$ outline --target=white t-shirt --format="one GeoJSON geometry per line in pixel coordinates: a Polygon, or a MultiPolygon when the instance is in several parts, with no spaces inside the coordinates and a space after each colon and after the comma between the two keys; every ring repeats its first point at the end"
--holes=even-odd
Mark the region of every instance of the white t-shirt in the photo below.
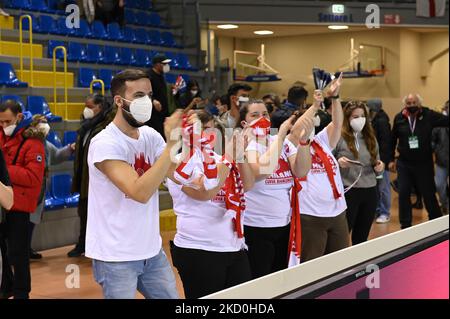
{"type": "Polygon", "coordinates": [[[114,262],[140,260],[151,258],[159,253],[162,241],[159,230],[159,196],[157,190],[146,204],[140,203],[128,197],[113,184],[94,164],[109,160],[117,160],[126,162],[136,170],[140,176],[152,166],[160,156],[166,146],[162,137],[152,128],[145,126],[139,127],[139,139],[134,139],[122,133],[115,124],[111,123],[102,131],[93,138],[88,152],[89,180],[88,215],[86,239],[86,256],[97,260],[114,262]]]}
{"type": "MultiPolygon", "coordinates": [[[[246,210],[244,218],[244,225],[256,227],[262,227],[266,228],[273,227],[283,227],[290,223],[291,215],[290,190],[293,184],[293,178],[288,158],[297,154],[297,148],[287,139],[285,139],[280,157],[278,160],[278,167],[271,175],[264,180],[255,182],[254,187],[249,191],[245,193],[246,199],[246,210]]],[[[266,152],[267,146],[253,141],[247,146],[247,151],[256,151],[261,155],[266,152]]],[[[278,138],[272,135],[269,139],[269,145],[278,138]]]]}
{"type": "Polygon", "coordinates": [[[242,239],[238,239],[234,226],[233,219],[235,215],[234,211],[227,211],[225,204],[225,192],[222,188],[219,192],[212,200],[204,201],[195,200],[187,195],[182,191],[182,185],[175,184],[172,180],[168,180],[168,188],[173,200],[173,207],[177,217],[177,232],[174,238],[175,245],[179,247],[219,252],[233,252],[238,251],[244,248],[245,244],[242,239]]]}
{"type": "Polygon", "coordinates": [[[333,191],[324,166],[320,159],[315,153],[312,147],[310,147],[312,158],[312,166],[306,178],[306,181],[300,181],[302,189],[299,193],[299,205],[301,214],[310,215],[318,217],[334,217],[342,213],[347,207],[344,195],[344,191],[338,163],[332,154],[332,150],[329,143],[327,129],[323,129],[319,134],[314,137],[314,141],[318,143],[331,158],[333,163],[332,165],[334,174],[334,178],[336,185],[341,197],[337,199],[334,198],[333,191]]]}

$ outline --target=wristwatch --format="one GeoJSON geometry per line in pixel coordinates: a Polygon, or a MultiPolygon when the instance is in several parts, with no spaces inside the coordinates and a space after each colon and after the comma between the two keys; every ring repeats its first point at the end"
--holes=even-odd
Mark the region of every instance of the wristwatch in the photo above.
{"type": "Polygon", "coordinates": [[[334,95],[336,96],[331,96],[328,98],[334,99],[338,99],[341,97],[338,95],[334,95]]]}

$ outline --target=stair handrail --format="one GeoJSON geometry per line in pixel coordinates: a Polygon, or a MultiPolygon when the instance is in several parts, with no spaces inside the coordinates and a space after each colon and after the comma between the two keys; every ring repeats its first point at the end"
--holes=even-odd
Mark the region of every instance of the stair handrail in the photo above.
{"type": "Polygon", "coordinates": [[[20,67],[21,81],[24,81],[23,64],[23,21],[24,19],[28,19],[29,25],[28,32],[29,30],[29,34],[30,56],[30,77],[29,84],[32,88],[33,86],[33,77],[34,79],[33,72],[33,34],[32,17],[29,15],[22,15],[19,19],[19,32],[20,54],[20,67]]]}
{"type": "Polygon", "coordinates": [[[67,51],[66,47],[62,46],[56,46],[53,50],[53,67],[54,89],[54,105],[55,111],[56,113],[57,105],[57,83],[56,62],[56,53],[58,50],[62,50],[63,54],[64,70],[64,94],[65,120],[69,119],[68,118],[68,95],[67,74],[67,51]]]}
{"type": "Polygon", "coordinates": [[[101,85],[101,87],[102,95],[105,96],[105,85],[103,80],[99,79],[95,79],[91,81],[90,86],[90,91],[91,95],[93,92],[93,88],[94,90],[93,85],[96,83],[100,83],[101,85]]]}

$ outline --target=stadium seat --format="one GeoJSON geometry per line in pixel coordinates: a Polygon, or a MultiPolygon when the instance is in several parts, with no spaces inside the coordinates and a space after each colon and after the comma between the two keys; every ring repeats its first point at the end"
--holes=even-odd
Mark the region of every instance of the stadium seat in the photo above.
{"type": "Polygon", "coordinates": [[[124,17],[126,24],[136,24],[136,16],[133,10],[127,9],[125,9],[124,16],[124,17]]]}
{"type": "Polygon", "coordinates": [[[72,179],[71,175],[67,174],[59,174],[51,176],[51,194],[55,199],[59,200],[63,200],[67,207],[76,207],[78,204],[79,194],[72,194],[71,191],[72,179]]]}
{"type": "Polygon", "coordinates": [[[118,23],[111,23],[107,25],[107,35],[109,40],[118,41],[122,41],[124,37],[118,23]]]}
{"type": "Polygon", "coordinates": [[[126,42],[135,43],[136,41],[135,29],[130,27],[125,27],[123,30],[123,37],[122,41],[126,42]]]}
{"type": "Polygon", "coordinates": [[[30,2],[27,0],[8,0],[6,1],[5,2],[5,7],[9,8],[18,9],[29,9],[30,7],[30,2]]]}
{"type": "Polygon", "coordinates": [[[167,83],[171,84],[175,84],[177,77],[175,74],[174,74],[169,73],[165,74],[165,79],[167,83]]]}
{"type": "Polygon", "coordinates": [[[28,83],[27,82],[23,82],[18,79],[12,66],[10,63],[0,62],[0,86],[13,87],[28,87],[28,83]]]}
{"type": "Polygon", "coordinates": [[[93,80],[97,79],[96,75],[92,69],[88,68],[81,68],[79,69],[78,80],[78,86],[80,87],[89,88],[92,81],[93,80]]]}
{"type": "Polygon", "coordinates": [[[132,49],[128,48],[121,48],[121,59],[120,64],[123,65],[134,65],[135,63],[135,59],[134,54],[132,49]]]}
{"type": "Polygon", "coordinates": [[[18,102],[22,109],[22,111],[25,111],[26,109],[25,105],[21,97],[17,95],[3,95],[0,100],[2,102],[4,102],[8,100],[12,100],[18,102]]]}
{"type": "Polygon", "coordinates": [[[97,20],[95,21],[94,21],[91,28],[92,32],[92,36],[93,38],[102,39],[108,39],[108,35],[102,22],[97,20]]]}
{"type": "MultiPolygon", "coordinates": [[[[48,45],[48,56],[49,58],[53,58],[53,51],[55,47],[60,46],[66,46],[64,42],[63,41],[53,40],[49,40],[48,45]]],[[[56,58],[62,60],[64,56],[62,50],[58,50],[56,53],[56,58]]]]}
{"type": "Polygon", "coordinates": [[[87,52],[86,60],[87,62],[96,63],[102,63],[104,59],[103,46],[102,46],[95,44],[87,44],[86,52],[87,52]]]}
{"type": "Polygon", "coordinates": [[[56,33],[55,28],[56,30],[56,23],[52,16],[46,15],[41,15],[39,18],[39,28],[37,32],[42,33],[56,33]]]}
{"type": "Polygon", "coordinates": [[[65,201],[62,199],[56,199],[52,196],[50,192],[46,192],[45,196],[45,200],[44,209],[48,211],[51,210],[56,210],[61,209],[65,207],[65,201]]]}
{"type": "Polygon", "coordinates": [[[53,33],[60,35],[65,35],[74,36],[76,31],[76,29],[74,28],[68,28],[66,25],[66,17],[59,17],[56,22],[56,27],[54,31],[53,29],[53,33]]]}
{"type": "Polygon", "coordinates": [[[79,43],[70,42],[68,48],[69,46],[68,55],[68,61],[77,61],[82,62],[86,61],[87,58],[86,53],[86,49],[84,45],[79,43]]]}
{"type": "Polygon", "coordinates": [[[64,131],[63,140],[63,145],[65,146],[76,142],[77,138],[77,131],[64,131]]]}
{"type": "Polygon", "coordinates": [[[46,138],[48,141],[57,147],[60,148],[63,146],[61,141],[59,137],[54,130],[50,130],[49,133],[46,138]]]}
{"type": "Polygon", "coordinates": [[[150,67],[152,63],[150,56],[149,51],[142,49],[136,49],[135,58],[136,59],[135,64],[136,66],[145,67],[150,67]]]}
{"type": "Polygon", "coordinates": [[[87,21],[83,19],[80,19],[80,28],[77,28],[75,33],[74,35],[78,37],[92,38],[92,33],[89,25],[87,21]]]}
{"type": "Polygon", "coordinates": [[[176,42],[172,33],[167,31],[166,32],[162,32],[161,35],[162,44],[163,46],[176,48],[180,47],[176,42]]]}
{"type": "Polygon", "coordinates": [[[178,53],[176,57],[180,68],[185,70],[198,71],[198,69],[192,66],[187,55],[183,53],[178,53]]]}
{"type": "MultiPolygon", "coordinates": [[[[33,32],[40,32],[40,28],[39,25],[38,20],[34,15],[30,14],[27,14],[31,16],[32,20],[33,32]]],[[[29,21],[28,19],[24,19],[23,18],[22,23],[23,30],[29,30],[29,21]]]]}
{"type": "Polygon", "coordinates": [[[163,42],[161,38],[161,33],[157,30],[149,30],[148,33],[149,39],[149,43],[152,45],[159,46],[163,46],[163,42]]]}
{"type": "Polygon", "coordinates": [[[104,46],[104,56],[103,63],[108,64],[120,64],[121,62],[120,49],[117,47],[104,46]]]}
{"type": "Polygon", "coordinates": [[[156,27],[160,27],[161,25],[161,18],[158,13],[154,12],[153,11],[150,15],[150,25],[156,27]]]}
{"type": "Polygon", "coordinates": [[[143,28],[139,28],[135,30],[136,41],[137,43],[146,44],[153,44],[149,36],[149,31],[143,28]]]}
{"type": "Polygon", "coordinates": [[[60,122],[62,121],[62,117],[58,116],[52,114],[49,106],[47,102],[43,96],[28,96],[27,99],[27,108],[33,115],[38,114],[46,115],[44,116],[47,118],[48,122],[60,122]]]}
{"type": "Polygon", "coordinates": [[[30,10],[44,12],[49,12],[49,9],[47,4],[45,0],[31,0],[30,3],[30,10]]]}
{"type": "Polygon", "coordinates": [[[168,59],[171,59],[171,62],[169,64],[171,68],[176,69],[181,69],[180,65],[178,61],[176,53],[172,52],[166,52],[164,53],[168,59]]]}
{"type": "Polygon", "coordinates": [[[113,76],[113,71],[109,69],[100,69],[99,72],[99,79],[100,79],[104,82],[105,86],[105,90],[109,90],[111,87],[111,83],[113,76]]]}

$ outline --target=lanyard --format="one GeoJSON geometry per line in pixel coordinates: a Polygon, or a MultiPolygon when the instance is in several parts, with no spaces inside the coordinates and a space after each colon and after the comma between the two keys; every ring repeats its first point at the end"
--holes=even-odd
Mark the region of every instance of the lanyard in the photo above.
{"type": "Polygon", "coordinates": [[[414,120],[412,123],[411,118],[408,114],[408,116],[409,125],[412,135],[414,135],[414,132],[415,130],[417,117],[415,115],[414,120]]]}

